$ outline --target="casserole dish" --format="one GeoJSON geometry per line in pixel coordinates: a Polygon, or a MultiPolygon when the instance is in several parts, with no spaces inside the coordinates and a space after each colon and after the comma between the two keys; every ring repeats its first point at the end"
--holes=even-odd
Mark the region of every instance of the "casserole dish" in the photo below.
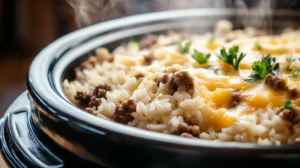
{"type": "MultiPolygon", "coordinates": [[[[23,106],[22,111],[28,112],[26,122],[30,122],[31,132],[36,136],[38,144],[51,144],[71,155],[95,166],[112,167],[198,167],[202,165],[218,166],[223,165],[235,167],[239,166],[245,161],[250,165],[265,162],[270,165],[289,164],[294,166],[299,162],[300,152],[299,145],[283,145],[279,146],[250,144],[233,142],[222,142],[185,138],[157,133],[126,126],[91,115],[78,108],[67,99],[62,90],[61,83],[63,79],[74,79],[73,68],[93,53],[96,48],[103,46],[111,50],[116,47],[130,37],[138,37],[144,34],[155,33],[162,33],[169,30],[180,30],[202,33],[213,28],[217,20],[224,19],[231,20],[235,28],[242,28],[250,23],[245,22],[244,17],[251,18],[251,24],[256,27],[265,29],[275,33],[287,27],[295,27],[299,26],[300,13],[289,11],[266,11],[262,13],[255,9],[247,11],[231,9],[190,9],[184,10],[160,12],[122,18],[94,25],[71,33],[53,42],[38,54],[33,61],[29,70],[27,82],[29,102],[16,103],[12,106],[23,106]],[[267,19],[263,25],[260,18],[267,19]]],[[[4,138],[6,124],[9,120],[10,113],[17,113],[11,107],[2,119],[2,143],[4,138]]],[[[45,147],[54,154],[53,148],[45,147]]]]}

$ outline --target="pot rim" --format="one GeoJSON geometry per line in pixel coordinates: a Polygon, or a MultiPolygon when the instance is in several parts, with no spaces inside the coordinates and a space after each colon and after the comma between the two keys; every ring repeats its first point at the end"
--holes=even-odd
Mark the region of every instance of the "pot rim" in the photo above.
{"type": "MultiPolygon", "coordinates": [[[[192,139],[171,135],[149,131],[124,125],[103,119],[90,114],[71,104],[58,94],[49,81],[53,78],[49,74],[49,70],[55,60],[59,59],[60,55],[67,49],[65,43],[69,46],[75,46],[85,40],[98,34],[120,27],[120,22],[123,26],[127,26],[155,21],[159,21],[171,19],[185,18],[205,16],[209,13],[209,16],[243,14],[244,10],[230,9],[202,8],[200,9],[191,9],[177,10],[158,12],[130,16],[100,23],[81,29],[77,30],[62,37],[56,40],[42,50],[34,59],[31,64],[28,74],[27,82],[29,91],[33,98],[52,109],[49,112],[56,116],[60,119],[66,121],[71,121],[70,117],[82,125],[88,124],[92,129],[103,128],[110,131],[129,136],[145,140],[149,140],[155,142],[161,142],[165,144],[188,147],[199,148],[231,149],[238,150],[259,150],[263,151],[272,149],[272,151],[291,150],[295,150],[296,145],[283,145],[279,146],[269,145],[262,145],[249,143],[229,142],[224,142],[200,139],[192,139]]],[[[300,16],[300,12],[297,12],[286,10],[275,11],[265,11],[267,15],[283,15],[300,16]]],[[[258,10],[248,10],[252,14],[259,14],[258,10]]]]}

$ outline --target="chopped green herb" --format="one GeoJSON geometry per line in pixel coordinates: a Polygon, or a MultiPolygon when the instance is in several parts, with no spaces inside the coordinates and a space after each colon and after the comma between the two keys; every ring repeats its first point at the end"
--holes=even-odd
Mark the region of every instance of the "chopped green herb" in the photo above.
{"type": "Polygon", "coordinates": [[[285,68],[286,71],[292,71],[292,70],[288,64],[285,68]]]}
{"type": "Polygon", "coordinates": [[[290,64],[296,60],[297,59],[292,57],[292,56],[287,58],[286,59],[286,60],[288,64],[285,68],[286,71],[292,71],[291,66],[290,68],[290,64]]]}
{"type": "Polygon", "coordinates": [[[260,43],[259,42],[255,42],[255,43],[254,47],[258,50],[262,50],[262,47],[260,43]]]}
{"type": "Polygon", "coordinates": [[[286,57],[286,61],[289,63],[294,62],[296,59],[292,57],[288,57],[287,59],[286,57]]]}
{"type": "Polygon", "coordinates": [[[208,66],[202,67],[202,68],[206,69],[210,69],[211,67],[211,65],[206,65],[208,66]]]}
{"type": "Polygon", "coordinates": [[[263,58],[259,61],[255,61],[252,66],[252,70],[255,71],[244,81],[249,82],[254,82],[259,80],[263,80],[268,74],[271,74],[275,76],[278,72],[280,68],[279,65],[279,63],[276,63],[276,58],[274,57],[270,57],[270,55],[263,55],[263,58]]]}
{"type": "Polygon", "coordinates": [[[291,109],[292,107],[292,102],[290,101],[288,101],[284,103],[284,109],[291,109]]]}
{"type": "Polygon", "coordinates": [[[192,55],[193,60],[194,59],[200,64],[206,63],[208,59],[209,59],[211,54],[210,53],[206,54],[203,53],[196,50],[195,49],[193,54],[192,55]]]}
{"type": "Polygon", "coordinates": [[[224,47],[220,50],[220,55],[217,55],[218,58],[227,63],[231,65],[234,69],[238,70],[238,66],[242,59],[247,55],[243,53],[243,52],[238,55],[239,48],[238,46],[234,46],[229,49],[229,52],[226,51],[224,47]]]}
{"type": "Polygon", "coordinates": [[[139,44],[139,41],[136,39],[132,37],[129,39],[129,42],[135,44],[139,44]]]}
{"type": "Polygon", "coordinates": [[[296,76],[300,75],[300,67],[298,67],[298,69],[297,67],[291,76],[291,78],[295,78],[296,76]]]}
{"type": "Polygon", "coordinates": [[[193,43],[190,41],[186,42],[183,46],[182,42],[178,41],[177,44],[180,49],[182,53],[188,53],[191,45],[193,43]]]}

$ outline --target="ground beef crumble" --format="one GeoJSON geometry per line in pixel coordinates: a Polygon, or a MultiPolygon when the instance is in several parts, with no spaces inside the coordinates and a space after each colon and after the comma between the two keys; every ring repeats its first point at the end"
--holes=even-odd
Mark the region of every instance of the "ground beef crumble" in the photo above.
{"type": "Polygon", "coordinates": [[[155,81],[156,81],[156,84],[159,88],[160,83],[166,84],[169,79],[169,75],[166,73],[165,72],[162,76],[158,77],[155,81]]]}
{"type": "Polygon", "coordinates": [[[279,91],[283,91],[287,89],[287,85],[285,80],[283,78],[276,76],[274,76],[270,74],[266,76],[265,79],[265,84],[267,85],[274,90],[279,91]]]}
{"type": "Polygon", "coordinates": [[[270,74],[266,76],[265,80],[265,84],[269,86],[271,88],[276,91],[285,91],[289,97],[289,98],[294,99],[298,98],[300,96],[300,92],[298,88],[289,88],[285,79],[280,77],[271,75],[270,74]]]}
{"type": "Polygon", "coordinates": [[[200,127],[195,125],[189,125],[183,122],[179,124],[177,129],[174,132],[173,130],[173,134],[182,136],[191,138],[194,137],[199,137],[199,136],[201,132],[200,127]]]}
{"type": "Polygon", "coordinates": [[[90,101],[88,105],[90,107],[95,107],[93,106],[98,107],[101,103],[101,98],[106,98],[106,93],[107,91],[111,91],[112,89],[111,90],[111,85],[110,85],[106,83],[102,84],[101,84],[95,87],[93,93],[92,93],[90,101]]]}
{"type": "Polygon", "coordinates": [[[81,105],[85,107],[98,107],[101,103],[101,98],[106,98],[106,92],[112,90],[110,85],[106,83],[102,84],[101,84],[97,86],[96,86],[91,94],[84,93],[81,91],[77,91],[75,97],[74,95],[75,100],[78,100],[80,104],[81,105]]]}
{"type": "Polygon", "coordinates": [[[238,89],[234,89],[234,90],[231,95],[232,97],[231,107],[235,107],[235,106],[239,105],[242,100],[241,93],[238,89]]]}
{"type": "Polygon", "coordinates": [[[291,109],[287,109],[281,108],[275,113],[278,115],[284,120],[291,122],[292,124],[296,124],[299,123],[300,119],[300,107],[294,106],[292,106],[291,109]]]}
{"type": "Polygon", "coordinates": [[[154,53],[151,53],[149,54],[145,56],[144,55],[145,64],[147,65],[151,65],[151,64],[155,59],[154,55],[152,54],[154,53]]]}
{"type": "Polygon", "coordinates": [[[180,71],[173,74],[172,77],[167,81],[170,94],[172,95],[178,90],[179,86],[185,86],[186,88],[186,92],[190,94],[191,95],[193,95],[194,91],[194,86],[192,77],[190,76],[188,72],[184,71],[180,71]]]}
{"type": "Polygon", "coordinates": [[[150,35],[147,35],[140,40],[140,46],[143,50],[143,48],[147,48],[151,47],[156,44],[158,38],[157,35],[152,34],[148,34],[150,35]]]}
{"type": "Polygon", "coordinates": [[[75,99],[75,100],[79,101],[80,105],[84,106],[88,106],[88,105],[90,101],[90,95],[81,91],[77,91],[74,97],[75,99]]]}
{"type": "Polygon", "coordinates": [[[112,115],[112,120],[119,123],[126,124],[134,119],[131,114],[136,111],[136,106],[135,102],[131,99],[128,100],[120,104],[119,103],[115,109],[115,111],[112,115]]]}
{"type": "Polygon", "coordinates": [[[107,91],[111,91],[112,90],[111,85],[110,85],[106,83],[102,84],[101,84],[95,87],[93,92],[93,96],[97,97],[98,98],[105,98],[106,94],[107,91]]]}
{"type": "Polygon", "coordinates": [[[172,95],[178,90],[179,86],[185,86],[186,90],[186,92],[190,94],[191,95],[193,95],[194,91],[194,85],[192,77],[190,76],[188,72],[184,71],[178,71],[180,72],[175,72],[174,74],[170,76],[166,73],[156,79],[156,84],[159,88],[160,83],[167,84],[168,89],[170,94],[172,95]]]}
{"type": "Polygon", "coordinates": [[[94,96],[92,96],[88,104],[88,107],[98,107],[101,103],[101,98],[98,98],[94,96]]]}
{"type": "Polygon", "coordinates": [[[79,69],[81,70],[86,69],[90,69],[94,67],[95,67],[95,66],[97,63],[97,58],[95,57],[89,57],[88,60],[87,60],[80,64],[79,69]]]}
{"type": "Polygon", "coordinates": [[[295,88],[289,88],[287,91],[288,96],[292,99],[295,99],[299,97],[300,95],[300,93],[299,89],[295,88]]]}

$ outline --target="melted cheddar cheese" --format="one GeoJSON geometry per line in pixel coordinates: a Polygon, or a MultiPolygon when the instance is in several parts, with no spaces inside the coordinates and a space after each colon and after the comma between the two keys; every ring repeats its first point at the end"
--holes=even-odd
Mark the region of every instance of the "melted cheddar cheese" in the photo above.
{"type": "Polygon", "coordinates": [[[265,144],[281,144],[285,143],[294,144],[300,136],[300,30],[295,30],[275,35],[267,34],[253,28],[246,28],[242,30],[232,30],[232,24],[223,21],[223,28],[217,27],[214,32],[203,34],[191,34],[184,36],[180,33],[161,34],[136,43],[129,43],[118,47],[110,53],[106,48],[96,49],[96,56],[98,63],[93,62],[85,68],[76,70],[76,80],[70,82],[66,80],[63,84],[66,94],[72,102],[84,104],[86,100],[90,101],[86,106],[86,111],[95,115],[140,128],[158,132],[173,134],[190,137],[198,137],[204,139],[217,139],[227,141],[250,142],[265,144]],[[268,74],[255,81],[246,80],[256,71],[253,65],[267,55],[274,60],[273,67],[267,70],[268,74]],[[245,57],[235,66],[221,58],[221,50],[229,51],[234,46],[238,47],[237,55],[244,53],[245,57]],[[194,57],[196,51],[205,55],[209,55],[203,63],[194,57]],[[278,71],[274,72],[270,70],[278,63],[279,65],[278,71]],[[291,107],[285,107],[286,102],[290,103],[291,107]]]}
{"type": "MultiPolygon", "coordinates": [[[[287,82],[287,87],[294,88],[300,88],[300,75],[290,78],[292,72],[284,70],[288,65],[294,70],[299,67],[300,37],[300,32],[291,32],[278,35],[269,35],[256,37],[248,36],[234,39],[229,42],[222,36],[219,38],[216,37],[215,41],[209,43],[210,36],[204,36],[196,37],[191,40],[192,44],[188,53],[180,53],[177,45],[169,45],[165,47],[158,46],[154,46],[152,51],[157,61],[158,66],[164,67],[177,66],[177,69],[187,70],[194,80],[195,84],[199,90],[195,92],[200,96],[204,98],[204,102],[209,106],[210,110],[209,124],[218,129],[229,126],[241,116],[250,114],[260,109],[267,110],[274,110],[283,106],[283,102],[290,101],[299,107],[299,97],[291,99],[286,91],[276,91],[266,85],[263,80],[255,82],[245,82],[252,72],[252,66],[254,62],[261,59],[263,54],[270,54],[270,56],[275,57],[280,66],[280,71],[277,75],[287,82]],[[240,62],[238,71],[230,65],[217,57],[223,47],[227,50],[234,45],[239,46],[239,52],[246,53],[246,57],[240,62]],[[200,64],[192,58],[193,50],[212,54],[207,63],[200,64]],[[237,89],[240,93],[241,101],[237,106],[233,107],[230,105],[233,101],[232,94],[237,89]],[[292,62],[287,62],[288,57],[292,57],[296,60],[292,62]],[[255,43],[260,43],[261,49],[255,48],[255,43]]],[[[128,66],[142,64],[142,55],[131,59],[127,58],[122,62],[128,66]]],[[[154,76],[159,76],[160,72],[156,72],[154,76]]],[[[123,56],[116,55],[116,59],[123,56]]]]}

